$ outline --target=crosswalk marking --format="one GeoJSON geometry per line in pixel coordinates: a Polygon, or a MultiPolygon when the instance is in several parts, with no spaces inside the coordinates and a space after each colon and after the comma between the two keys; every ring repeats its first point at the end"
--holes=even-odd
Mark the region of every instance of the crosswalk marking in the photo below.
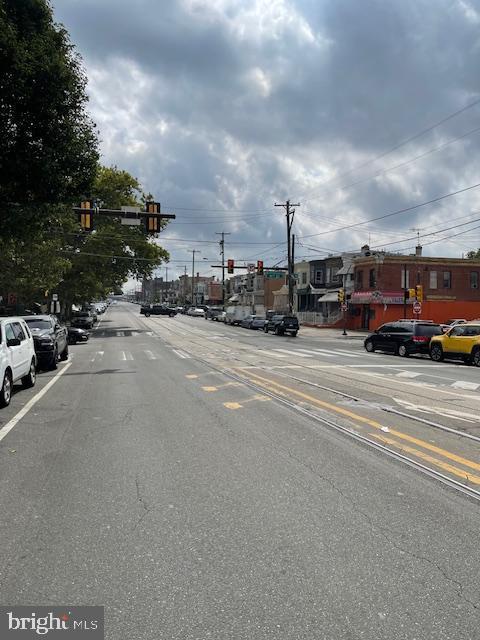
{"type": "Polygon", "coordinates": [[[275,351],[271,351],[263,349],[259,349],[257,352],[263,355],[269,356],[273,356],[279,358],[285,358],[288,356],[278,353],[273,352],[275,351]]]}
{"type": "Polygon", "coordinates": [[[173,352],[179,357],[183,359],[188,358],[190,358],[190,355],[182,351],[176,349],[172,349],[173,352]]]}
{"type": "Polygon", "coordinates": [[[458,388],[466,390],[476,390],[479,388],[480,384],[466,381],[457,381],[451,384],[451,386],[455,388],[458,388]]]}
{"type": "Polygon", "coordinates": [[[421,375],[421,373],[409,371],[403,371],[397,374],[396,373],[396,377],[404,378],[408,378],[412,379],[417,377],[421,375]]]}
{"type": "Polygon", "coordinates": [[[306,354],[296,351],[291,351],[291,350],[276,348],[278,349],[274,349],[274,351],[279,352],[286,353],[286,354],[304,358],[310,358],[314,356],[307,354],[306,354]]]}
{"type": "Polygon", "coordinates": [[[156,360],[157,358],[157,357],[152,351],[148,350],[144,350],[144,352],[149,360],[156,360]]]}
{"type": "Polygon", "coordinates": [[[335,355],[329,352],[318,349],[309,349],[311,350],[304,349],[300,349],[298,350],[306,353],[311,355],[309,356],[320,356],[331,357],[335,357],[335,355]]]}
{"type": "Polygon", "coordinates": [[[91,362],[102,359],[104,354],[104,351],[97,351],[91,358],[91,362]]]}
{"type": "Polygon", "coordinates": [[[128,351],[121,351],[120,353],[122,361],[133,361],[133,357],[131,353],[128,351]]]}

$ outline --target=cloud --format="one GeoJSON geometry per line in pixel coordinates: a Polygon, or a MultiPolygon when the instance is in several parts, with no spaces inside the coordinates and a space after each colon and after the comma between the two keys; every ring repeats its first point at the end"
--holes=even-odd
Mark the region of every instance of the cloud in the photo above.
{"type": "MultiPolygon", "coordinates": [[[[103,160],[128,170],[178,216],[164,235],[212,242],[220,230],[230,231],[228,255],[238,259],[257,253],[269,263],[285,251],[246,243],[284,241],[285,231],[281,211],[272,205],[288,197],[301,202],[296,218],[296,236],[331,231],[349,220],[363,221],[478,182],[480,133],[471,134],[432,153],[426,153],[480,125],[479,105],[371,163],[371,160],[479,97],[478,59],[480,43],[478,6],[467,0],[363,0],[187,0],[172,2],[112,0],[57,0],[54,5],[56,19],[64,23],[84,60],[89,80],[90,110],[101,131],[103,160]]],[[[370,239],[375,245],[412,236],[410,228],[435,229],[480,208],[480,189],[400,216],[365,225],[349,232],[328,233],[309,241],[310,245],[335,250],[352,249],[370,239]]],[[[477,244],[478,234],[427,246],[428,254],[458,255],[477,244]]],[[[174,259],[189,260],[188,245],[164,242],[174,259]]]]}

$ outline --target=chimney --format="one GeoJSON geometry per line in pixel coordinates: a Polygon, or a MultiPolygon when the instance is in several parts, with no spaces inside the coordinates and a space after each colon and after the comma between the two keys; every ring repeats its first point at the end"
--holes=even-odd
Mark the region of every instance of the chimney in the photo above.
{"type": "Polygon", "coordinates": [[[415,256],[417,257],[421,257],[422,255],[422,247],[421,245],[417,245],[415,248],[415,256]]]}

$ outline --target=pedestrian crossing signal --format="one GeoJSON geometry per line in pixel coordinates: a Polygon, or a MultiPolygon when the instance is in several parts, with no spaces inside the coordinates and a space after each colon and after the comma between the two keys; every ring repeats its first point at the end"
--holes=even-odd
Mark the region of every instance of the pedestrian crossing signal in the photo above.
{"type": "Polygon", "coordinates": [[[78,215],[80,225],[83,231],[90,232],[93,230],[93,215],[92,211],[93,207],[93,202],[89,201],[82,201],[80,204],[80,208],[81,210],[78,215]]]}
{"type": "Polygon", "coordinates": [[[227,270],[229,274],[233,274],[234,272],[234,260],[232,259],[228,259],[227,262],[227,270]]]}

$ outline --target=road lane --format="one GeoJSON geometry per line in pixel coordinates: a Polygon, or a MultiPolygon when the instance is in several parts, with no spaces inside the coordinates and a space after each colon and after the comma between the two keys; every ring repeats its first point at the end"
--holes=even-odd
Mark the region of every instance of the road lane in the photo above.
{"type": "Polygon", "coordinates": [[[108,639],[274,638],[393,638],[472,639],[478,629],[478,507],[426,478],[313,423],[240,384],[236,384],[195,357],[181,358],[173,351],[178,348],[161,338],[120,304],[109,314],[108,333],[97,332],[90,342],[75,351],[71,368],[36,407],[37,416],[27,415],[0,445],[0,482],[2,553],[0,589],[3,603],[105,603],[108,639]],[[121,352],[129,352],[133,359],[123,360],[121,352]]]}

